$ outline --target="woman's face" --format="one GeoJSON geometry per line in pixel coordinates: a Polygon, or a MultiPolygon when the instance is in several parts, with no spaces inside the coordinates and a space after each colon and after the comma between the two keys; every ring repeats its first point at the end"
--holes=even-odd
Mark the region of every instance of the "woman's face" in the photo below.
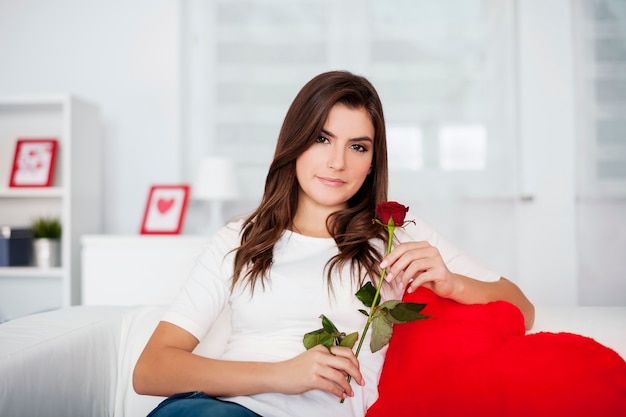
{"type": "Polygon", "coordinates": [[[370,116],[364,108],[353,109],[339,103],[332,107],[325,122],[323,130],[315,143],[300,155],[296,160],[296,175],[300,187],[299,196],[299,210],[305,205],[309,208],[319,207],[333,211],[346,207],[349,199],[357,193],[370,171],[373,159],[375,132],[370,116]]]}

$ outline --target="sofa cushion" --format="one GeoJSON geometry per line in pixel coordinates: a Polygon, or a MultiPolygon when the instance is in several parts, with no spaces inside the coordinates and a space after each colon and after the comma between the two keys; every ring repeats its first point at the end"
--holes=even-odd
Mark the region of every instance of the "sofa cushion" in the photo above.
{"type": "MultiPolygon", "coordinates": [[[[118,363],[118,377],[116,390],[115,415],[132,417],[137,416],[145,416],[166,398],[158,396],[139,395],[134,390],[132,383],[132,376],[135,365],[148,340],[165,312],[166,308],[161,306],[145,306],[133,310],[125,314],[122,321],[120,347],[118,363]]],[[[219,357],[224,350],[230,331],[230,310],[226,309],[220,316],[211,329],[195,349],[194,353],[207,357],[219,357]]]]}
{"type": "Polygon", "coordinates": [[[123,318],[120,332],[121,336],[118,364],[118,378],[116,387],[115,416],[145,416],[165,398],[156,396],[140,395],[135,392],[132,383],[132,376],[135,365],[142,351],[164,312],[164,307],[151,307],[138,308],[126,314],[123,318]]]}
{"type": "Polygon", "coordinates": [[[94,307],[74,306],[52,311],[25,316],[0,325],[0,416],[6,417],[13,416],[45,417],[52,416],[109,416],[113,414],[113,402],[117,372],[117,352],[120,340],[119,331],[121,321],[128,308],[104,306],[94,307]]]}
{"type": "Polygon", "coordinates": [[[567,416],[584,415],[605,416],[626,415],[626,362],[615,352],[590,338],[569,333],[556,333],[542,332],[525,336],[522,316],[518,309],[507,303],[499,302],[482,305],[463,305],[437,296],[427,289],[421,288],[413,294],[407,294],[405,300],[428,304],[422,312],[435,318],[395,326],[382,372],[379,387],[380,398],[368,411],[367,417],[430,415],[451,416],[479,415],[484,416],[567,416]]]}

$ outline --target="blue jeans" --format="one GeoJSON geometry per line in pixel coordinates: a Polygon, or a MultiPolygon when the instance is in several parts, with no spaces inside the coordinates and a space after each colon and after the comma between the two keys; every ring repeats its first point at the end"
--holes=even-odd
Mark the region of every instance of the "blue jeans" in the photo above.
{"type": "Polygon", "coordinates": [[[201,392],[186,392],[172,395],[159,404],[147,417],[262,417],[257,414],[242,406],[236,403],[221,400],[208,396],[201,392]]]}

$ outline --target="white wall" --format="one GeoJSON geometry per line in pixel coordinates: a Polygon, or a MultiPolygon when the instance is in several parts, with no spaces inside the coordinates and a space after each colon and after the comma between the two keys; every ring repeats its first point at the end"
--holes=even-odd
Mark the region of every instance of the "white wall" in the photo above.
{"type": "Polygon", "coordinates": [[[100,107],[103,119],[104,213],[104,224],[106,233],[138,233],[150,184],[179,181],[179,146],[177,117],[178,83],[178,2],[174,0],[22,0],[18,1],[0,0],[0,95],[18,95],[68,92],[93,102],[100,107]]]}
{"type": "MultiPolygon", "coordinates": [[[[104,150],[105,232],[109,234],[138,234],[149,185],[157,183],[177,182],[182,178],[184,153],[179,126],[179,2],[175,0],[110,0],[105,2],[93,0],[0,0],[0,95],[13,95],[69,92],[99,104],[103,117],[104,150]]],[[[537,304],[576,304],[581,298],[578,294],[575,227],[574,150],[575,141],[571,67],[572,63],[571,4],[569,0],[525,0],[519,2],[519,29],[523,36],[520,45],[520,98],[519,115],[522,192],[534,196],[533,202],[518,202],[516,230],[505,229],[506,238],[515,239],[518,246],[515,258],[503,260],[516,264],[515,279],[537,304]],[[564,18],[551,21],[555,14],[564,18]]],[[[623,288],[617,275],[606,285],[610,288],[623,288]]],[[[590,303],[603,304],[602,299],[594,299],[590,303]]],[[[621,298],[606,303],[623,303],[621,298]]]]}

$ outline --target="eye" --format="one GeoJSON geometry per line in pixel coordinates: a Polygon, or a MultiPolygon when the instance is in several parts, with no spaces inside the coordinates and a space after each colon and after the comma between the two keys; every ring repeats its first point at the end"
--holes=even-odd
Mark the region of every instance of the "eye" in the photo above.
{"type": "Polygon", "coordinates": [[[368,148],[365,146],[361,144],[355,143],[356,144],[352,144],[350,147],[358,152],[359,152],[363,153],[368,151],[368,148]]]}
{"type": "Polygon", "coordinates": [[[319,136],[316,140],[316,143],[328,143],[329,141],[329,139],[323,136],[319,136]]]}

